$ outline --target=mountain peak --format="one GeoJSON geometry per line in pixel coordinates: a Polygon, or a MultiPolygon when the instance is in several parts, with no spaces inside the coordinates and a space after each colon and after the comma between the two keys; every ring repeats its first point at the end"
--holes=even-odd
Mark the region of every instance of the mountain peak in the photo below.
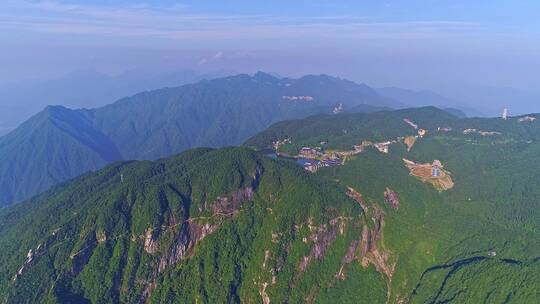
{"type": "Polygon", "coordinates": [[[44,108],[43,112],[47,114],[55,114],[64,113],[72,111],[72,110],[64,106],[60,105],[49,105],[44,108]]]}
{"type": "Polygon", "coordinates": [[[253,78],[262,79],[270,79],[277,80],[280,78],[273,75],[273,74],[260,71],[257,71],[253,76],[253,78]]]}

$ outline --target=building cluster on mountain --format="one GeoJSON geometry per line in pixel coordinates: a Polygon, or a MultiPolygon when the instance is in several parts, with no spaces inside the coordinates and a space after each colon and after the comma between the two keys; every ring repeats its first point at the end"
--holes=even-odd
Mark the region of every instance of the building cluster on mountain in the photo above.
{"type": "Polygon", "coordinates": [[[329,167],[341,165],[344,163],[346,157],[354,156],[363,152],[366,147],[372,146],[383,153],[388,153],[390,145],[399,141],[397,139],[392,141],[387,141],[379,143],[373,143],[369,141],[364,141],[358,145],[354,145],[352,150],[324,152],[321,147],[312,148],[310,147],[302,147],[299,152],[298,157],[310,160],[304,163],[304,167],[307,171],[314,172],[323,167],[329,167]]]}
{"type": "MultiPolygon", "coordinates": [[[[417,138],[422,138],[427,135],[428,131],[420,127],[410,119],[404,117],[403,121],[415,129],[418,135],[403,137],[399,137],[394,140],[390,140],[379,142],[373,142],[365,140],[358,144],[353,146],[353,150],[337,151],[325,151],[323,147],[328,143],[325,141],[321,141],[320,146],[314,148],[306,146],[302,147],[299,151],[297,158],[302,158],[307,161],[302,164],[306,170],[311,172],[315,172],[321,168],[343,165],[347,157],[353,156],[362,153],[368,147],[373,147],[382,153],[387,154],[390,152],[390,147],[392,144],[404,142],[408,147],[409,152],[417,138]]],[[[478,134],[482,136],[487,136],[500,135],[500,132],[479,130],[474,128],[463,129],[461,133],[465,135],[472,134],[478,134]]],[[[431,173],[432,177],[438,177],[441,175],[442,165],[439,161],[435,161],[432,165],[431,173]]],[[[276,151],[283,145],[293,143],[289,137],[285,139],[274,141],[273,146],[276,151]]],[[[519,119],[519,122],[530,122],[537,119],[531,116],[525,116],[519,119]]],[[[438,127],[436,132],[450,132],[454,130],[449,127],[438,127]]]]}
{"type": "Polygon", "coordinates": [[[386,154],[389,153],[389,148],[391,144],[395,142],[396,141],[385,141],[387,142],[375,143],[373,145],[374,147],[381,152],[386,154]]]}
{"type": "Polygon", "coordinates": [[[330,167],[339,165],[343,164],[343,160],[342,156],[340,152],[324,153],[320,147],[314,148],[306,147],[302,147],[300,150],[299,157],[304,158],[310,160],[304,163],[304,168],[311,172],[315,172],[319,169],[323,167],[330,167]]]}
{"type": "Polygon", "coordinates": [[[443,166],[441,162],[442,161],[436,160],[432,163],[432,168],[431,173],[432,171],[432,177],[440,177],[443,166]]]}
{"type": "Polygon", "coordinates": [[[343,164],[343,159],[342,159],[338,157],[334,158],[327,158],[320,160],[315,160],[315,159],[305,163],[304,165],[304,169],[311,172],[315,172],[321,168],[326,167],[331,167],[341,165],[343,164]]]}
{"type": "Polygon", "coordinates": [[[300,102],[310,102],[314,100],[315,99],[311,96],[282,96],[282,99],[295,102],[299,101],[300,102]]]}
{"type": "Polygon", "coordinates": [[[449,127],[438,127],[437,131],[440,132],[451,132],[453,129],[449,127]]]}
{"type": "Polygon", "coordinates": [[[277,140],[272,143],[272,145],[275,151],[278,151],[280,147],[281,146],[286,144],[290,144],[291,143],[291,139],[290,138],[286,138],[282,140],[277,140]]]}
{"type": "Polygon", "coordinates": [[[322,149],[320,147],[314,148],[306,147],[302,147],[299,152],[299,156],[305,158],[309,158],[307,159],[322,157],[323,155],[322,149]]]}
{"type": "Polygon", "coordinates": [[[468,128],[470,129],[466,129],[461,132],[465,135],[472,134],[477,133],[475,134],[479,134],[482,136],[487,136],[498,135],[502,134],[500,132],[492,131],[486,131],[478,130],[474,128],[468,128]]]}
{"type": "Polygon", "coordinates": [[[525,116],[520,118],[519,117],[518,122],[522,123],[525,122],[532,122],[536,120],[536,118],[531,116],[525,116]]]}

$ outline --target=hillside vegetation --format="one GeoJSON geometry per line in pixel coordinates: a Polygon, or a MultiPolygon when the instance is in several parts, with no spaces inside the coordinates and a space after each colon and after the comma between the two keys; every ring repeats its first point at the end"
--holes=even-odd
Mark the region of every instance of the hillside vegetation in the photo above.
{"type": "Polygon", "coordinates": [[[271,159],[242,148],[219,150],[200,149],[189,151],[169,159],[152,162],[115,163],[95,173],[88,174],[31,200],[0,210],[0,271],[1,297],[8,303],[59,303],[150,302],[154,303],[293,302],[327,302],[339,297],[343,303],[356,303],[365,300],[372,303],[384,302],[386,298],[386,281],[372,267],[366,268],[353,261],[361,254],[359,249],[364,218],[360,206],[346,195],[346,189],[326,180],[309,175],[296,165],[271,159]]]}
{"type": "Polygon", "coordinates": [[[361,114],[326,115],[279,123],[246,142],[263,153],[248,148],[202,149],[190,150],[173,157],[156,161],[117,162],[94,173],[87,174],[32,199],[0,210],[0,296],[6,303],[92,303],[115,302],[144,303],[284,303],[538,303],[540,278],[540,173],[536,164],[540,163],[539,124],[536,115],[508,119],[460,119],[436,108],[426,108],[361,114]],[[310,173],[290,159],[303,147],[321,145],[320,154],[340,154],[343,160],[310,173]],[[439,162],[444,171],[442,178],[452,178],[452,187],[438,187],[425,176],[413,176],[404,158],[419,165],[439,162]],[[263,155],[285,136],[290,141],[276,148],[289,157],[275,159],[263,155]],[[417,138],[409,149],[404,141],[409,136],[417,138]],[[365,142],[353,154],[349,151],[360,142],[365,142]],[[388,142],[386,151],[375,144],[388,142]]]}
{"type": "Polygon", "coordinates": [[[361,153],[346,158],[343,165],[321,168],[314,174],[337,181],[341,185],[354,188],[365,197],[377,202],[385,201],[384,192],[391,188],[399,198],[399,208],[385,207],[384,244],[394,254],[397,262],[394,276],[391,283],[392,302],[429,303],[534,303],[539,301],[538,287],[540,283],[539,267],[540,225],[539,203],[540,199],[540,158],[540,125],[536,115],[508,119],[459,119],[437,109],[429,108],[382,113],[314,117],[302,120],[278,123],[251,139],[245,144],[263,149],[271,148],[274,140],[289,138],[291,143],[280,147],[281,151],[293,156],[303,146],[313,147],[322,145],[328,151],[351,150],[353,145],[363,141],[381,142],[394,140],[398,137],[414,136],[417,131],[403,120],[407,118],[428,131],[426,136],[418,138],[409,153],[402,139],[390,144],[388,154],[382,153],[373,147],[368,147],[361,153]],[[441,161],[455,183],[454,187],[446,191],[441,191],[411,175],[402,158],[422,163],[430,163],[437,159],[441,161]]]}

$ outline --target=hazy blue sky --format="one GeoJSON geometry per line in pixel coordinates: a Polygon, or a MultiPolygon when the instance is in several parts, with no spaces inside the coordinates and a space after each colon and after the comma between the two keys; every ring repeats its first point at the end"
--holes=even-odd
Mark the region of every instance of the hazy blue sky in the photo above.
{"type": "Polygon", "coordinates": [[[74,70],[89,69],[109,73],[117,73],[131,69],[152,66],[158,69],[173,69],[187,67],[203,70],[224,69],[242,71],[266,70],[294,76],[306,73],[330,73],[377,86],[395,85],[416,88],[433,88],[465,84],[530,88],[539,88],[540,52],[540,0],[475,0],[329,1],[316,0],[306,1],[259,0],[231,1],[195,0],[191,1],[107,1],[103,0],[71,1],[41,1],[3,0],[0,9],[0,83],[13,82],[23,79],[56,77],[74,70]]]}

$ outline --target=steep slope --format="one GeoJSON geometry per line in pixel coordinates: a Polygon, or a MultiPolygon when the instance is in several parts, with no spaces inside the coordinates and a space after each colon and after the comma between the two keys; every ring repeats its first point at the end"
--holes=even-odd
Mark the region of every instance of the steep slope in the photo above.
{"type": "Polygon", "coordinates": [[[76,176],[83,172],[100,168],[110,162],[121,159],[121,155],[107,136],[92,127],[91,121],[81,112],[58,107],[48,107],[42,112],[25,123],[15,131],[5,136],[0,138],[0,203],[12,202],[45,190],[55,184],[76,176]]]}
{"type": "MultiPolygon", "coordinates": [[[[248,145],[266,149],[273,146],[272,141],[290,139],[289,147],[280,146],[279,151],[295,155],[300,147],[318,147],[324,139],[322,153],[345,155],[342,164],[319,168],[314,175],[331,179],[356,191],[368,205],[370,200],[377,203],[384,214],[384,244],[396,260],[395,272],[389,285],[391,303],[537,303],[540,299],[536,289],[539,284],[540,250],[539,174],[540,130],[539,115],[498,119],[458,119],[434,108],[383,113],[312,117],[308,119],[279,123],[248,141],[248,145]],[[454,182],[453,187],[442,189],[429,182],[431,177],[419,178],[412,175],[403,159],[429,164],[439,159],[454,182]],[[418,137],[409,152],[403,138],[416,136],[417,131],[403,118],[407,118],[428,132],[422,137],[418,137]],[[372,145],[366,145],[354,153],[345,153],[363,141],[389,142],[387,154],[372,145]],[[345,119],[347,126],[339,125],[345,119]]],[[[385,267],[378,270],[385,274],[385,267]]]]}
{"type": "Polygon", "coordinates": [[[8,303],[66,302],[85,303],[123,302],[136,303],[202,302],[207,303],[242,302],[248,303],[321,302],[338,299],[343,303],[383,303],[387,297],[385,279],[372,268],[363,268],[358,260],[371,253],[361,249],[362,227],[371,224],[363,218],[359,204],[345,194],[346,190],[334,183],[309,175],[296,165],[264,157],[246,149],[230,148],[221,150],[198,149],[186,152],[174,157],[154,162],[145,161],[113,164],[95,173],[88,174],[31,200],[0,210],[0,296],[8,303]]]}
{"type": "Polygon", "coordinates": [[[196,84],[141,93],[104,107],[90,110],[65,110],[52,116],[49,109],[0,140],[0,155],[2,162],[0,173],[0,204],[5,205],[40,192],[49,186],[90,170],[95,169],[120,158],[125,159],[156,159],[195,147],[220,147],[239,144],[249,137],[278,121],[323,113],[331,113],[339,105],[346,110],[366,104],[378,106],[388,105],[389,101],[379,96],[367,86],[328,76],[308,76],[298,79],[281,79],[261,72],[253,76],[241,75],[200,82],[196,84]],[[44,155],[35,158],[29,147],[35,147],[44,155]],[[59,128],[64,122],[69,126],[59,128]],[[94,139],[88,140],[86,134],[94,139]]]}

